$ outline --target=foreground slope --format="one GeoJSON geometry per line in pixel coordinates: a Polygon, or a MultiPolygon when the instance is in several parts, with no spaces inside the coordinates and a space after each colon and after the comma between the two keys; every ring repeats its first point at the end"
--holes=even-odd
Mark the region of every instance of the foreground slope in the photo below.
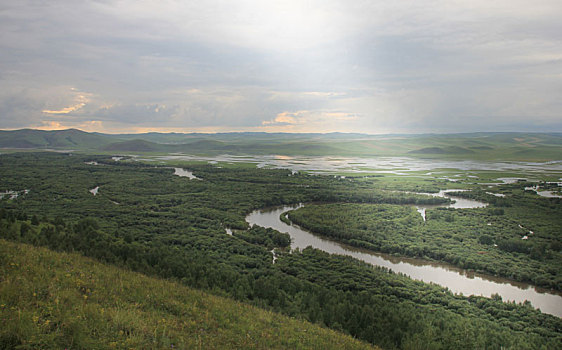
{"type": "Polygon", "coordinates": [[[0,330],[0,348],[12,348],[22,344],[24,348],[152,348],[255,348],[264,349],[281,348],[348,349],[366,349],[371,347],[340,333],[253,307],[229,299],[211,295],[168,281],[148,277],[144,275],[102,264],[76,254],[57,253],[46,249],[0,240],[0,319],[3,326],[0,330]]]}

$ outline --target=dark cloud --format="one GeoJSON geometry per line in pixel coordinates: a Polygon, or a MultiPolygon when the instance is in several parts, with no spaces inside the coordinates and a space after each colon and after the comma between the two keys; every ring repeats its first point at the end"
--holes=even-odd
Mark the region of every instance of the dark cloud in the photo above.
{"type": "Polygon", "coordinates": [[[44,102],[38,99],[29,91],[24,89],[10,93],[0,95],[0,119],[3,128],[23,128],[35,124],[40,117],[40,113],[44,106],[44,102]]]}
{"type": "Polygon", "coordinates": [[[562,9],[560,1],[538,0],[531,6],[521,0],[454,2],[436,0],[412,3],[375,1],[363,2],[286,0],[282,2],[243,1],[169,2],[123,0],[85,1],[57,0],[47,2],[24,0],[0,5],[0,128],[35,126],[87,126],[105,131],[138,127],[162,129],[273,130],[276,126],[296,131],[306,131],[323,126],[329,131],[389,132],[505,130],[560,130],[562,78],[562,28],[558,16],[562,9]],[[337,116],[353,116],[352,121],[337,116]]]}

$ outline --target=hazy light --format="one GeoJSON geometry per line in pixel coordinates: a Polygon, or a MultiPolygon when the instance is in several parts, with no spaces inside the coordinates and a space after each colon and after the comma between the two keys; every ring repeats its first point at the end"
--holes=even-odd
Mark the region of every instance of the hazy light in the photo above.
{"type": "Polygon", "coordinates": [[[196,131],[226,131],[359,132],[374,133],[397,132],[446,132],[492,130],[562,131],[560,95],[562,88],[562,26],[559,20],[562,4],[559,0],[535,0],[532,6],[524,0],[425,1],[261,0],[209,0],[204,2],[167,0],[48,1],[22,0],[4,4],[0,16],[0,128],[43,127],[86,127],[106,132],[155,130],[196,131]]]}

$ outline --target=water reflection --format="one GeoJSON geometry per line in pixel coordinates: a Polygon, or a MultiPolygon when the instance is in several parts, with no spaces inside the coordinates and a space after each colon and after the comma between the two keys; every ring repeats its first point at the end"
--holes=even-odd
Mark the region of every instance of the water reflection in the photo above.
{"type": "Polygon", "coordinates": [[[95,196],[97,195],[99,190],[99,186],[98,186],[94,188],[89,190],[89,192],[93,194],[95,196]]]}
{"type": "Polygon", "coordinates": [[[175,175],[182,177],[186,177],[190,179],[194,179],[201,180],[201,179],[193,175],[193,173],[184,169],[180,168],[174,168],[175,171],[174,174],[175,175]]]}
{"type": "Polygon", "coordinates": [[[187,161],[198,160],[205,160],[211,162],[236,162],[255,163],[257,167],[261,168],[265,167],[282,168],[298,171],[319,172],[336,172],[369,173],[377,172],[384,173],[403,174],[407,176],[407,172],[420,171],[427,171],[439,169],[479,170],[502,171],[562,171],[562,161],[544,162],[492,162],[465,160],[460,161],[437,159],[424,159],[405,157],[379,157],[373,158],[351,157],[299,156],[266,155],[244,156],[225,155],[211,156],[198,156],[174,154],[153,158],[159,160],[183,160],[187,161]]]}
{"type": "Polygon", "coordinates": [[[427,209],[443,207],[444,208],[466,209],[473,208],[480,208],[485,207],[489,204],[483,202],[451,195],[450,193],[469,191],[464,189],[449,189],[445,190],[441,190],[437,193],[423,193],[403,191],[393,191],[396,192],[429,195],[429,196],[449,198],[453,200],[453,202],[446,204],[424,205],[420,205],[416,206],[416,209],[420,214],[425,222],[426,220],[426,211],[427,209]]]}
{"type": "Polygon", "coordinates": [[[537,193],[540,196],[548,198],[562,198],[562,195],[558,194],[558,192],[546,190],[541,191],[539,185],[535,185],[537,186],[527,187],[525,187],[525,190],[528,191],[533,191],[537,193]]]}
{"type": "Polygon", "coordinates": [[[543,312],[562,317],[562,297],[524,283],[520,283],[497,277],[471,272],[446,264],[426,261],[421,259],[405,258],[367,251],[316,236],[293,224],[289,226],[280,220],[280,215],[288,211],[303,206],[286,206],[265,210],[257,210],[246,216],[246,221],[251,225],[256,225],[273,228],[279,231],[288,233],[292,239],[291,248],[303,249],[309,246],[334,254],[348,255],[371,264],[388,268],[395,272],[404,274],[414,279],[437,284],[449,288],[452,292],[467,295],[479,295],[489,297],[493,294],[499,294],[506,301],[522,302],[526,300],[543,312]]]}

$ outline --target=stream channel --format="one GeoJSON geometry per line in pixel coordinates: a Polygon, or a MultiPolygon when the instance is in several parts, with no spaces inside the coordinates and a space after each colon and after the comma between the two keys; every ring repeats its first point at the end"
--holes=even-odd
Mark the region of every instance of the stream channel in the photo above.
{"type": "MultiPolygon", "coordinates": [[[[514,301],[518,303],[528,300],[534,307],[539,308],[542,312],[562,317],[562,296],[533,286],[528,284],[466,270],[444,263],[432,262],[427,260],[393,256],[358,248],[320,237],[309,232],[294,224],[289,225],[280,220],[280,215],[303,206],[303,204],[291,206],[283,206],[257,210],[249,214],[246,219],[250,226],[255,225],[278,230],[287,233],[291,236],[291,248],[303,249],[310,246],[332,254],[348,255],[373,265],[385,267],[395,272],[404,274],[414,279],[447,287],[453,293],[466,295],[479,295],[489,297],[494,294],[500,295],[504,301],[514,301]]],[[[417,208],[421,215],[425,216],[425,208],[417,208]]]]}

